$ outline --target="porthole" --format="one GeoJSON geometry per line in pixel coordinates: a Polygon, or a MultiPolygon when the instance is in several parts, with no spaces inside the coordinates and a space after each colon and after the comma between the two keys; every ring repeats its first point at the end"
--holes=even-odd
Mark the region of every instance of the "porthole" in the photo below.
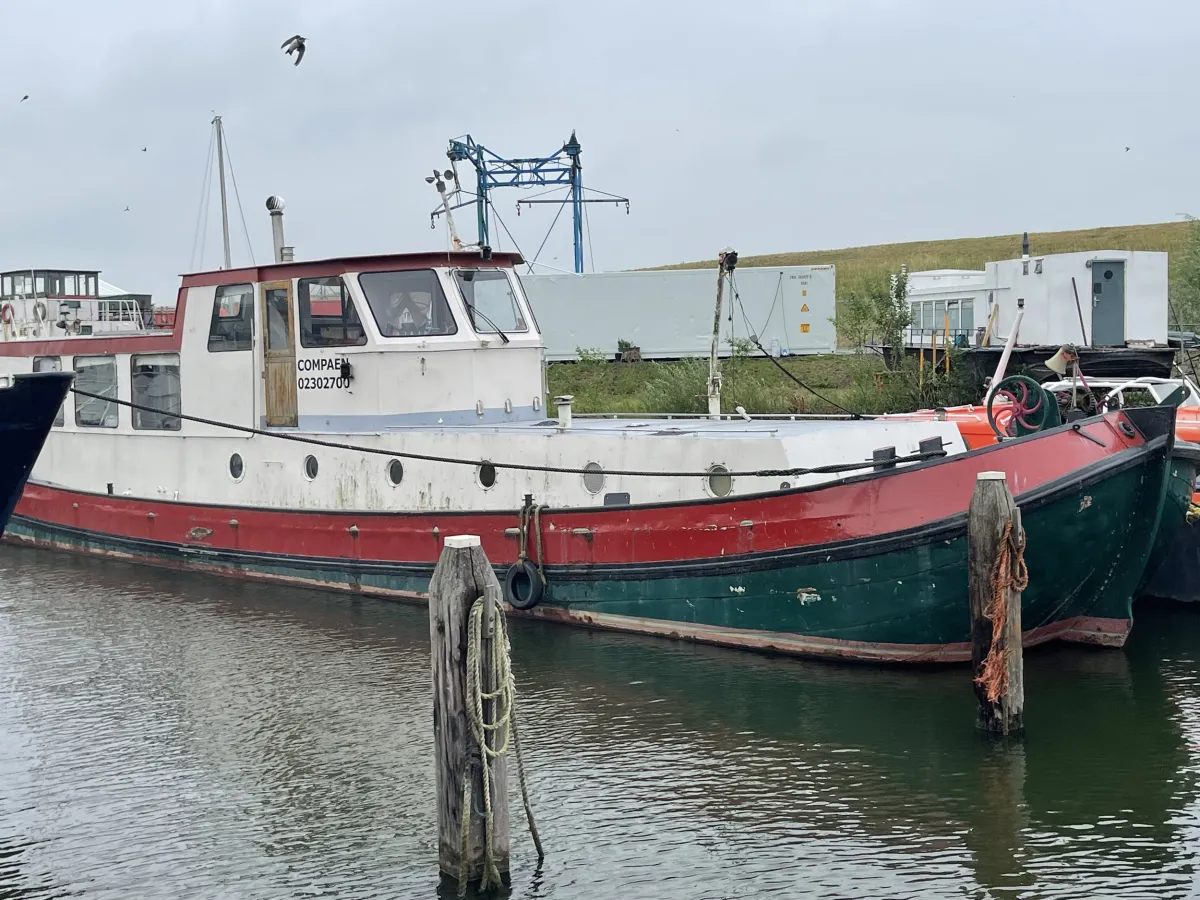
{"type": "Polygon", "coordinates": [[[479,468],[477,474],[478,481],[481,487],[485,489],[489,489],[494,486],[496,479],[496,468],[491,462],[484,462],[479,468]]]}
{"type": "Polygon", "coordinates": [[[240,481],[244,474],[244,463],[242,457],[236,452],[231,455],[229,462],[229,471],[232,478],[236,481],[240,481]]]}
{"type": "Polygon", "coordinates": [[[404,474],[403,465],[399,459],[394,459],[389,462],[387,469],[387,474],[389,482],[394,486],[398,486],[402,481],[404,474]]]}
{"type": "Polygon", "coordinates": [[[783,481],[780,485],[780,490],[789,490],[791,487],[791,483],[787,481],[783,481]]]}
{"type": "Polygon", "coordinates": [[[317,477],[318,471],[318,462],[315,456],[309,455],[304,458],[303,468],[305,476],[308,480],[313,480],[317,477]]]}
{"type": "Polygon", "coordinates": [[[1103,275],[1105,280],[1111,280],[1113,277],[1113,271],[1110,269],[1106,269],[1103,275]]]}
{"type": "Polygon", "coordinates": [[[708,469],[707,485],[709,492],[716,497],[724,497],[730,494],[732,487],[732,479],[728,469],[721,465],[713,465],[708,469]]]}
{"type": "Polygon", "coordinates": [[[584,467],[583,482],[584,486],[587,491],[592,494],[597,494],[601,492],[605,483],[605,475],[601,466],[595,462],[590,462],[584,467]]]}

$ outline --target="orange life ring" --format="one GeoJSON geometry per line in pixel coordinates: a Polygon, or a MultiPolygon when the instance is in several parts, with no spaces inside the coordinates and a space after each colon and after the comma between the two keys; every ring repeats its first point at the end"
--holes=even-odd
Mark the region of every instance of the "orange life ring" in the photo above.
{"type": "Polygon", "coordinates": [[[7,325],[13,324],[14,315],[14,311],[11,303],[5,303],[0,306],[0,323],[7,325]]]}

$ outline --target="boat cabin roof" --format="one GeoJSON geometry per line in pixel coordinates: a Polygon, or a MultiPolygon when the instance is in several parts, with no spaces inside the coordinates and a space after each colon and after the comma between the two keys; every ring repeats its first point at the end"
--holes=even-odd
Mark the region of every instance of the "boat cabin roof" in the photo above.
{"type": "Polygon", "coordinates": [[[258,283],[302,278],[341,275],[351,272],[361,272],[418,269],[437,267],[480,268],[513,268],[524,261],[520,253],[494,252],[486,259],[477,251],[442,251],[341,257],[318,260],[303,260],[231,269],[183,274],[182,288],[250,282],[258,283]]]}

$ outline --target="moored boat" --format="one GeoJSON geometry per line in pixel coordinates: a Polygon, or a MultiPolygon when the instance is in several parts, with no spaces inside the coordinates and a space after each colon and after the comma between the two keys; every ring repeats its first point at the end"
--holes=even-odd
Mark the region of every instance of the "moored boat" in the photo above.
{"type": "Polygon", "coordinates": [[[66,395],[72,376],[66,373],[43,373],[0,377],[0,534],[4,530],[66,395]]]}
{"type": "MultiPolygon", "coordinates": [[[[530,615],[573,623],[808,655],[887,661],[953,661],[967,659],[965,512],[979,472],[1003,470],[1023,512],[1031,583],[1024,600],[1025,640],[1121,645],[1131,625],[1129,599],[1152,551],[1168,475],[1174,410],[1123,410],[970,453],[954,423],[705,418],[587,419],[570,415],[570,398],[559,398],[557,417],[545,415],[543,344],[515,271],[520,257],[483,250],[287,262],[277,241],[275,264],[184,275],[171,330],[142,325],[133,334],[72,327],[54,340],[26,333],[0,342],[0,374],[69,367],[78,379],[62,425],[55,427],[13,517],[8,539],[148,563],[396,598],[421,598],[446,535],[474,533],[504,577],[509,605],[530,615]]],[[[31,315],[17,300],[15,318],[31,315]]]]}

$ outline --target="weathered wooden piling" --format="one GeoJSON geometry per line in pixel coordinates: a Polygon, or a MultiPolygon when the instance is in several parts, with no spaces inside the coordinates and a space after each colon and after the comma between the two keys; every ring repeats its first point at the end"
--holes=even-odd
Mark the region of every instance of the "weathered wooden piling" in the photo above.
{"type": "Polygon", "coordinates": [[[1024,538],[1019,509],[1015,504],[1003,472],[982,472],[978,474],[968,513],[968,566],[973,684],[979,705],[978,728],[1007,735],[1022,731],[1024,701],[1021,608],[1021,593],[1027,582],[1023,558],[1024,538]]]}
{"type": "MultiPolygon", "coordinates": [[[[460,881],[460,892],[467,882],[477,882],[483,877],[488,857],[487,808],[491,811],[491,857],[501,878],[508,880],[510,847],[506,762],[504,756],[491,757],[482,751],[473,733],[470,709],[476,698],[469,695],[468,656],[472,607],[480,597],[499,597],[500,586],[477,536],[447,536],[430,584],[429,605],[434,706],[435,764],[440,869],[443,875],[460,881]],[[490,804],[485,801],[483,765],[489,765],[490,804]],[[470,802],[464,806],[464,782],[469,778],[470,802]],[[464,858],[464,816],[467,820],[464,858]]],[[[483,722],[493,722],[496,712],[485,695],[494,690],[497,676],[492,666],[492,640],[502,639],[485,603],[478,653],[480,662],[483,722]]],[[[507,741],[507,732],[497,736],[500,729],[488,732],[485,738],[490,749],[497,750],[496,740],[507,741]]]]}

